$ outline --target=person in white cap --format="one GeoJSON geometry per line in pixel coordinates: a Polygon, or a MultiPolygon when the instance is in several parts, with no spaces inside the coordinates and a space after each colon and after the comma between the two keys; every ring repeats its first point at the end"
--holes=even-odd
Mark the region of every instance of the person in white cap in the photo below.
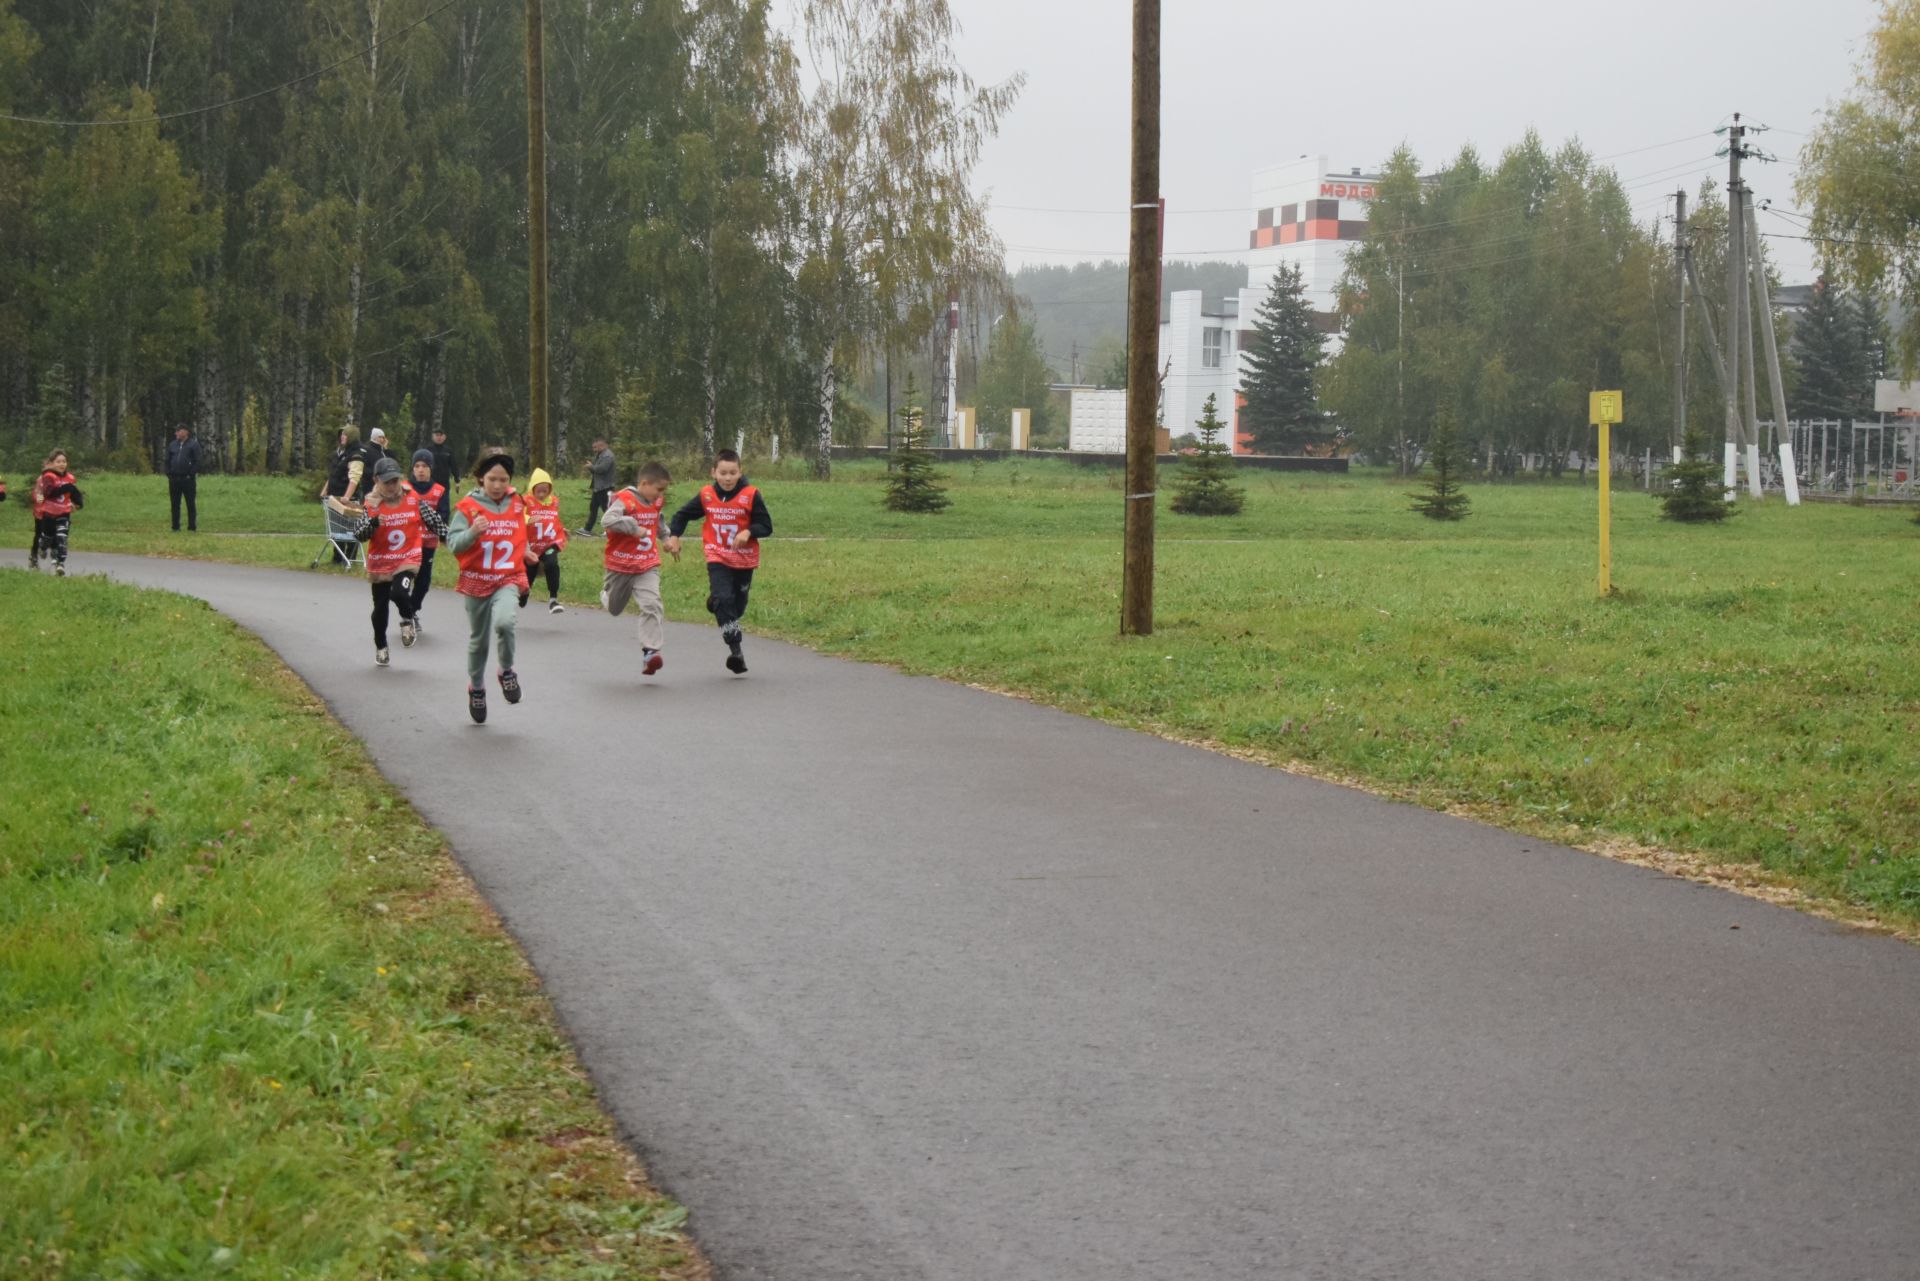
{"type": "Polygon", "coordinates": [[[371,477],[381,460],[388,457],[387,436],[382,428],[374,427],[368,434],[368,443],[366,447],[365,474],[371,477]]]}

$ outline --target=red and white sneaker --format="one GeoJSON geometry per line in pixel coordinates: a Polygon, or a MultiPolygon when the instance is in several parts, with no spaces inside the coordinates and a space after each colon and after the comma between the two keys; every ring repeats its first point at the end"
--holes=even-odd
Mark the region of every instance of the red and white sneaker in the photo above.
{"type": "Polygon", "coordinates": [[[664,664],[663,656],[658,649],[646,652],[641,674],[650,676],[660,671],[664,664]]]}

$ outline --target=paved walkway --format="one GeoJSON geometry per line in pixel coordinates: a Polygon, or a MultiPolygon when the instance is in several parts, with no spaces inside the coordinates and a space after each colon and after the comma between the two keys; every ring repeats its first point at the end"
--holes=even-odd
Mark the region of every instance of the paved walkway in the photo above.
{"type": "MultiPolygon", "coordinates": [[[[373,668],[364,583],[330,575],[78,555],[74,567],[201,596],[265,638],[329,703],[452,846],[533,959],[608,1104],[663,1186],[683,1201],[722,1279],[911,1281],[1336,1278],[1845,1280],[1920,1277],[1920,949],[1607,860],[983,693],[750,639],[751,676],[730,678],[710,629],[675,626],[661,677],[640,679],[631,622],[588,611],[522,617],[524,702],[473,728],[463,710],[461,615],[450,593],[435,594],[421,645],[373,668]]],[[[756,591],[782,591],[777,565],[756,591]]]]}

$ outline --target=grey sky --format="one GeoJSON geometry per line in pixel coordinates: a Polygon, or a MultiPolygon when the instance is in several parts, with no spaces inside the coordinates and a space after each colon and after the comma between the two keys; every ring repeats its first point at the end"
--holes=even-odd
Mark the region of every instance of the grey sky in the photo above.
{"type": "MultiPolygon", "coordinates": [[[[1662,195],[1726,170],[1710,132],[1736,110],[1777,130],[1754,140],[1782,163],[1748,166],[1755,194],[1791,208],[1793,159],[1824,104],[1847,93],[1879,8],[1877,0],[1751,0],[1741,7],[1686,0],[1628,0],[1572,5],[1523,0],[1284,4],[1268,0],[1163,0],[1163,188],[1169,207],[1168,256],[1232,257],[1246,242],[1251,171],[1305,154],[1326,153],[1333,165],[1374,167],[1404,139],[1431,166],[1472,142],[1490,159],[1534,126],[1551,147],[1575,135],[1619,172],[1642,221],[1659,211],[1662,195]]],[[[962,61],[980,82],[1026,71],[1027,90],[978,170],[1012,265],[1125,256],[1132,4],[1125,0],[951,0],[962,25],[962,61]]],[[[1813,245],[1771,238],[1766,246],[1788,283],[1812,277],[1813,245]]],[[[1791,223],[1763,215],[1762,231],[1793,234],[1791,223]]]]}

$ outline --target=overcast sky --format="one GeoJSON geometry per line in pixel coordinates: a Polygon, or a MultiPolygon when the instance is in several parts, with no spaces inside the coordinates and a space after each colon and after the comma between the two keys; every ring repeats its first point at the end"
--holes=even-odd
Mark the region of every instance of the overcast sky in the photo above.
{"type": "MultiPolygon", "coordinates": [[[[1643,222],[1675,188],[1726,172],[1712,131],[1736,111],[1776,130],[1753,140],[1782,161],[1746,167],[1756,196],[1792,208],[1793,159],[1824,105],[1850,91],[1878,0],[1750,0],[1742,5],[1676,0],[1557,4],[1533,0],[1378,0],[1341,4],[1279,3],[1275,0],[1163,0],[1162,188],[1169,207],[1168,256],[1231,258],[1245,250],[1253,170],[1323,152],[1335,169],[1373,169],[1403,140],[1431,167],[1472,141],[1489,160],[1533,126],[1551,147],[1575,136],[1618,171],[1643,222]]],[[[1128,0],[950,0],[963,27],[961,59],[977,81],[990,82],[1024,71],[1028,84],[1001,136],[990,145],[977,174],[1012,265],[1125,256],[1132,3],[1128,0]]],[[[1769,238],[1767,247],[1788,284],[1811,279],[1813,245],[1769,238]]],[[[1794,233],[1791,223],[1762,214],[1762,232],[1794,233]]]]}

